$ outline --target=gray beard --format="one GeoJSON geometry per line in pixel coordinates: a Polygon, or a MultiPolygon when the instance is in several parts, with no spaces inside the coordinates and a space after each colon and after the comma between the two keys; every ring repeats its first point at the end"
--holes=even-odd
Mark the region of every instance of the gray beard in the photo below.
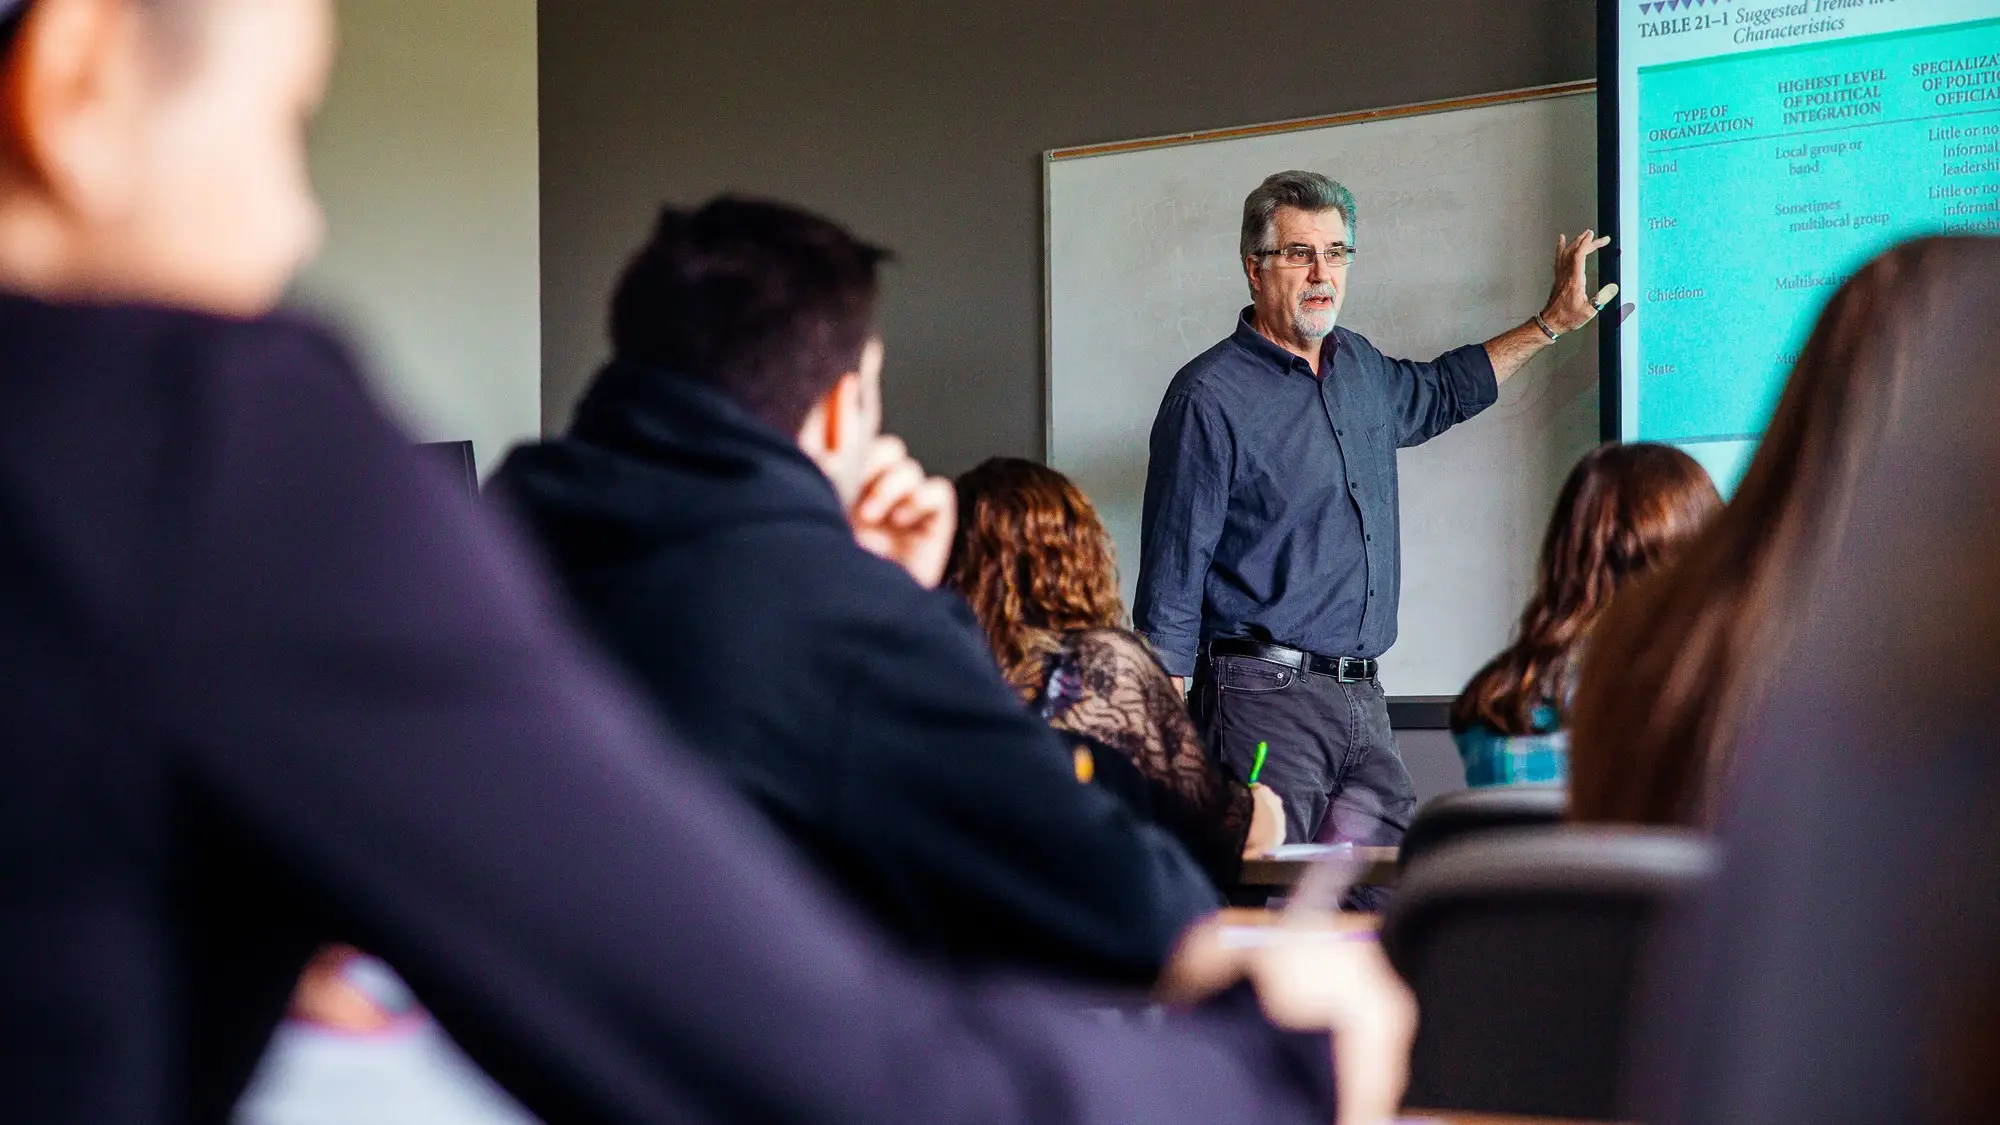
{"type": "Polygon", "coordinates": [[[1294,331],[1300,339],[1313,340],[1320,340],[1331,334],[1337,321],[1338,309],[1330,309],[1323,314],[1313,313],[1301,309],[1295,311],[1292,321],[1294,331]]]}

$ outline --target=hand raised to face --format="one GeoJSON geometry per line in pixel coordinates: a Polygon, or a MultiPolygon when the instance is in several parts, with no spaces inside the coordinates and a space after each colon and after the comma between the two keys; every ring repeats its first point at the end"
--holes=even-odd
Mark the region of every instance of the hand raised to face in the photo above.
{"type": "Polygon", "coordinates": [[[848,516],[858,544],[875,555],[901,565],[925,588],[936,588],[944,575],[956,523],[956,493],[950,481],[928,475],[900,439],[883,435],[871,445],[864,465],[861,488],[848,516]]]}

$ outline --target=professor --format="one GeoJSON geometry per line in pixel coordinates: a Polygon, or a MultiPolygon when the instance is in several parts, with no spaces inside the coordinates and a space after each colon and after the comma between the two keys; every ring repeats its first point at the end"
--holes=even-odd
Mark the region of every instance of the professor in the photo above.
{"type": "Polygon", "coordinates": [[[1290,170],[1268,177],[1244,202],[1239,250],[1252,298],[1231,335],[1182,367],[1167,390],[1151,434],[1135,622],[1176,677],[1195,676],[1191,705],[1201,731],[1240,778],[1250,775],[1261,743],[1269,746],[1259,779],[1284,799],[1288,839],[1397,844],[1415,811],[1413,788],[1394,741],[1376,659],[1396,640],[1400,561],[1396,449],[1424,442],[1492,404],[1502,383],[1538,351],[1588,323],[1616,289],[1591,297],[1585,282],[1585,259],[1609,239],[1558,237],[1553,292],[1540,313],[1491,340],[1454,349],[1428,363],[1387,358],[1359,334],[1336,326],[1355,252],[1357,224],[1353,194],[1322,174],[1290,170]]]}

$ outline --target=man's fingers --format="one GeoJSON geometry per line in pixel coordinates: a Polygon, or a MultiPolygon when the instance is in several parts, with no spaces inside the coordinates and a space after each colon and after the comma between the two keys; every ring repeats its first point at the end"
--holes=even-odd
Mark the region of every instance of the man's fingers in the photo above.
{"type": "Polygon", "coordinates": [[[939,517],[953,512],[956,506],[956,494],[951,482],[933,477],[922,481],[899,498],[879,522],[892,529],[902,531],[915,530],[939,517]]]}
{"type": "Polygon", "coordinates": [[[908,460],[907,451],[900,439],[884,436],[874,440],[864,455],[861,472],[861,486],[850,517],[858,519],[866,517],[872,500],[880,490],[886,476],[908,460]]]}
{"type": "Polygon", "coordinates": [[[863,466],[863,482],[870,481],[878,475],[909,458],[906,444],[899,438],[884,434],[873,441],[864,457],[863,466]]]}
{"type": "Polygon", "coordinates": [[[1586,257],[1610,244],[1610,236],[1597,236],[1593,230],[1586,229],[1573,239],[1564,234],[1557,234],[1556,270],[1559,276],[1581,275],[1586,257]]]}
{"type": "Polygon", "coordinates": [[[925,478],[922,468],[915,462],[906,458],[877,473],[865,486],[856,509],[857,518],[866,523],[878,523],[910,493],[924,483],[925,478]]]}
{"type": "Polygon", "coordinates": [[[1559,235],[1559,256],[1567,258],[1581,258],[1606,246],[1612,241],[1609,235],[1596,235],[1594,231],[1587,229],[1573,240],[1559,235]]]}
{"type": "Polygon", "coordinates": [[[1576,242],[1570,242],[1570,256],[1568,273],[1579,289],[1584,285],[1584,268],[1600,244],[1591,237],[1587,229],[1576,237],[1576,242]]]}
{"type": "Polygon", "coordinates": [[[921,468],[912,462],[905,461],[892,467],[880,475],[860,507],[861,518],[866,522],[880,522],[914,489],[921,485],[924,477],[921,468]]]}
{"type": "Polygon", "coordinates": [[[1615,283],[1610,283],[1600,289],[1593,300],[1593,305],[1600,310],[1609,305],[1619,292],[1619,286],[1615,283]]]}
{"type": "Polygon", "coordinates": [[[863,525],[898,533],[920,531],[942,518],[948,519],[955,516],[957,498],[954,486],[944,478],[926,476],[918,462],[906,459],[881,473],[869,484],[856,508],[856,520],[863,525]]]}

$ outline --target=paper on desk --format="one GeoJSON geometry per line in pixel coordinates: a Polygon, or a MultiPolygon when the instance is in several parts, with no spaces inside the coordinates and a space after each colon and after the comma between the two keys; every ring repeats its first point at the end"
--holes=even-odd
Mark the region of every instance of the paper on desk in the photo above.
{"type": "Polygon", "coordinates": [[[1267,854],[1269,858],[1283,860],[1311,860],[1353,851],[1355,846],[1351,843],[1326,844],[1318,843],[1283,844],[1267,854]]]}
{"type": "Polygon", "coordinates": [[[1378,934],[1372,929],[1320,929],[1310,930],[1290,928],[1277,925],[1227,925],[1220,928],[1218,935],[1219,944],[1226,949],[1247,949],[1264,948],[1282,941],[1347,942],[1370,942],[1378,940],[1378,934]]]}

